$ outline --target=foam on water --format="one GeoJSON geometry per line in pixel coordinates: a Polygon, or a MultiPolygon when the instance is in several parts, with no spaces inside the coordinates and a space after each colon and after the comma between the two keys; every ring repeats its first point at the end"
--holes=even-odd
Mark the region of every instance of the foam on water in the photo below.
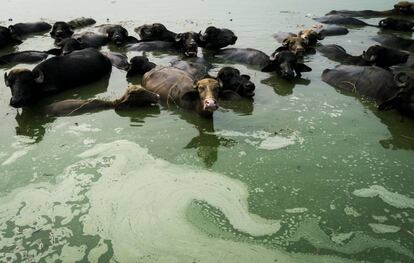
{"type": "Polygon", "coordinates": [[[414,199],[400,194],[398,193],[394,193],[389,191],[383,187],[378,185],[373,185],[368,188],[358,189],[360,190],[355,190],[353,193],[355,196],[368,198],[372,198],[377,196],[381,199],[386,203],[397,208],[409,208],[414,209],[414,199]]]}
{"type": "Polygon", "coordinates": [[[247,201],[248,191],[245,185],[238,181],[219,174],[183,166],[174,165],[149,155],[146,150],[131,142],[125,141],[117,141],[112,143],[97,145],[79,156],[82,160],[66,168],[64,172],[56,178],[57,184],[43,183],[32,184],[17,190],[0,199],[0,257],[14,259],[18,254],[24,258],[29,257],[36,262],[42,260],[53,261],[59,258],[70,261],[78,260],[84,257],[91,261],[95,261],[111,249],[114,259],[120,262],[140,261],[145,262],[252,262],[258,259],[262,262],[342,262],[350,261],[330,256],[318,256],[292,253],[243,242],[213,238],[209,236],[187,220],[186,212],[193,200],[200,200],[220,210],[234,229],[251,236],[274,235],[280,228],[279,221],[262,218],[249,212],[247,201]],[[76,235],[87,237],[99,237],[99,242],[93,247],[86,248],[86,244],[77,245],[70,242],[76,231],[76,235]],[[49,243],[45,246],[40,236],[49,236],[49,243]],[[71,226],[81,224],[82,234],[78,229],[71,226]],[[34,244],[45,249],[32,249],[34,244]],[[111,248],[107,247],[106,241],[110,241],[111,248]]]}
{"type": "Polygon", "coordinates": [[[295,144],[296,142],[303,143],[303,139],[297,136],[295,133],[287,137],[277,135],[264,131],[256,131],[249,133],[244,133],[236,131],[226,130],[222,130],[220,131],[216,131],[215,134],[220,136],[229,137],[242,137],[246,138],[245,142],[260,149],[269,150],[275,150],[288,147],[287,146],[295,144]]]}
{"type": "Polygon", "coordinates": [[[369,223],[371,224],[368,224],[372,229],[375,233],[381,234],[390,233],[395,233],[399,231],[400,231],[401,228],[397,226],[381,224],[373,223],[369,223]]]}
{"type": "MultiPolygon", "coordinates": [[[[343,235],[338,238],[338,234],[335,234],[330,237],[320,228],[319,223],[316,219],[309,219],[301,223],[296,232],[290,239],[292,241],[298,241],[302,239],[306,240],[316,248],[329,250],[345,254],[356,254],[367,250],[378,249],[383,249],[387,248],[396,253],[407,256],[413,260],[414,256],[413,252],[409,249],[402,246],[397,242],[389,240],[374,238],[358,232],[350,233],[343,235]],[[347,242],[343,244],[344,240],[347,242]]],[[[383,226],[381,229],[384,230],[383,226]]]]}

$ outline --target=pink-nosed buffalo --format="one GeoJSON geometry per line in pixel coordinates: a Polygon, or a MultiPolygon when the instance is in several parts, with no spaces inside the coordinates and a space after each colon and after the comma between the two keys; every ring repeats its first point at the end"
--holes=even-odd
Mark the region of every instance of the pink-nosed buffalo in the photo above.
{"type": "Polygon", "coordinates": [[[190,74],[180,69],[173,67],[158,67],[160,68],[155,68],[144,75],[142,82],[143,87],[148,90],[156,93],[160,95],[160,100],[168,106],[173,105],[186,109],[195,111],[200,115],[204,117],[210,117],[218,107],[218,103],[217,103],[220,86],[220,82],[212,78],[204,78],[196,81],[190,74]]]}

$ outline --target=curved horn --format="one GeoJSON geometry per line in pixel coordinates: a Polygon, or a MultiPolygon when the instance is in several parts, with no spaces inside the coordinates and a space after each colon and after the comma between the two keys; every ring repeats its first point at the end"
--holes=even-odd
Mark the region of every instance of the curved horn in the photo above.
{"type": "Polygon", "coordinates": [[[42,71],[38,70],[36,70],[37,77],[35,77],[34,81],[39,84],[42,83],[43,83],[44,79],[44,75],[42,71]]]}
{"type": "Polygon", "coordinates": [[[182,33],[180,33],[175,36],[175,41],[178,42],[182,40],[182,33]]]}
{"type": "Polygon", "coordinates": [[[6,86],[8,87],[10,84],[8,78],[7,72],[5,72],[4,75],[4,81],[6,86]]]}
{"type": "Polygon", "coordinates": [[[394,81],[398,87],[403,88],[407,86],[410,79],[410,77],[404,72],[400,72],[394,76],[394,81]]]}

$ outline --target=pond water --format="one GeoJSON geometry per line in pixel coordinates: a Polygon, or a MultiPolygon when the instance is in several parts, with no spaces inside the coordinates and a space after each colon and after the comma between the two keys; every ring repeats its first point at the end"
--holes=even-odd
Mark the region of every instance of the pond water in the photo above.
{"type": "MultiPolygon", "coordinates": [[[[222,104],[212,120],[201,119],[196,114],[156,107],[120,112],[108,111],[71,117],[47,118],[33,110],[17,110],[8,106],[11,91],[1,82],[0,91],[0,261],[21,262],[349,262],[414,262],[414,121],[393,112],[379,112],[371,102],[340,93],[320,80],[321,71],[337,65],[318,54],[304,58],[313,71],[303,74],[302,80],[291,83],[281,80],[275,75],[261,72],[241,65],[232,65],[251,77],[256,86],[255,102],[243,101],[222,104]]],[[[161,22],[173,31],[204,30],[209,24],[232,29],[239,38],[236,47],[253,47],[270,54],[278,45],[271,35],[280,31],[296,31],[315,24],[311,17],[320,16],[333,9],[388,9],[395,1],[266,0],[258,1],[233,0],[169,1],[129,1],[7,0],[2,3],[1,26],[19,22],[68,20],[83,16],[95,18],[98,23],[120,23],[133,33],[133,28],[144,23],[161,22]]],[[[123,93],[128,84],[124,72],[114,68],[111,77],[86,88],[72,90],[49,99],[43,103],[68,98],[116,98],[123,93]]],[[[353,30],[346,36],[326,38],[322,43],[338,43],[354,54],[359,54],[374,42],[371,37],[377,34],[378,29],[367,27],[353,30]]],[[[45,34],[29,38],[15,50],[46,50],[53,47],[53,40],[45,34]]],[[[156,53],[146,53],[152,62],[166,66],[177,55],[156,53]]],[[[213,75],[225,64],[215,60],[213,75]]],[[[11,68],[0,68],[1,76],[11,68]]],[[[130,51],[129,58],[140,53],[130,51]]],[[[16,65],[30,68],[34,65],[16,65]]],[[[379,19],[369,19],[373,24],[379,19]]]]}

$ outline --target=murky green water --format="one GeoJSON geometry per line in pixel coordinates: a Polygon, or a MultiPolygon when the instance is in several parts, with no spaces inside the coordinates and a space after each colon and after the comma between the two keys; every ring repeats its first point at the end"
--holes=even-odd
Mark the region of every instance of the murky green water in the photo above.
{"type": "MultiPolygon", "coordinates": [[[[33,262],[275,262],[339,262],[358,261],[381,262],[414,262],[414,122],[393,112],[379,113],[371,103],[339,93],[320,80],[321,70],[336,65],[318,54],[306,58],[313,71],[304,75],[305,80],[293,84],[282,81],[275,76],[236,65],[242,72],[251,75],[257,87],[253,105],[246,101],[226,104],[215,113],[213,122],[200,119],[195,114],[152,108],[119,113],[108,111],[80,116],[47,119],[35,111],[18,111],[8,106],[10,91],[2,82],[0,91],[0,261],[33,262]]],[[[321,15],[332,9],[386,9],[395,1],[334,1],[324,0],[302,1],[210,1],[95,1],[9,0],[2,3],[2,25],[11,17],[15,22],[43,19],[48,21],[65,20],[82,16],[92,16],[100,23],[121,23],[130,30],[143,23],[162,22],[174,31],[201,30],[211,24],[233,29],[239,37],[237,47],[254,47],[270,53],[278,46],[270,35],[279,31],[295,31],[314,23],[308,16],[321,15]]],[[[71,91],[49,99],[51,101],[66,98],[118,97],[127,87],[125,73],[114,68],[110,78],[86,89],[71,91]]],[[[372,28],[353,29],[348,36],[328,38],[323,43],[339,43],[352,53],[358,54],[373,42],[370,38],[378,32],[372,28]]],[[[54,42],[46,34],[28,39],[17,50],[48,50],[54,42]]],[[[158,64],[166,64],[176,56],[148,53],[149,58],[158,64]]],[[[224,64],[215,64],[214,74],[224,64]]]]}

